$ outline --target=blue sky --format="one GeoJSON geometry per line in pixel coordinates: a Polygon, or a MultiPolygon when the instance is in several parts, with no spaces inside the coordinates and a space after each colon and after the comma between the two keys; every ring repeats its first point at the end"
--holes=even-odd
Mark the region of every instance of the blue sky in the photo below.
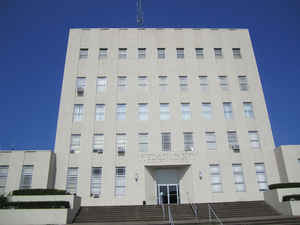
{"type": "MultiPolygon", "coordinates": [[[[0,100],[1,104],[0,117],[0,149],[7,148],[13,145],[18,149],[28,148],[43,149],[54,149],[56,126],[67,42],[68,29],[86,27],[136,27],[136,0],[123,0],[71,1],[57,0],[47,1],[43,0],[29,1],[0,0],[0,39],[1,43],[0,64],[0,100]]],[[[249,28],[261,78],[276,145],[289,144],[300,144],[299,138],[300,130],[300,103],[299,99],[300,69],[300,0],[212,0],[208,1],[192,0],[143,0],[145,27],[218,27],[249,28]]]]}

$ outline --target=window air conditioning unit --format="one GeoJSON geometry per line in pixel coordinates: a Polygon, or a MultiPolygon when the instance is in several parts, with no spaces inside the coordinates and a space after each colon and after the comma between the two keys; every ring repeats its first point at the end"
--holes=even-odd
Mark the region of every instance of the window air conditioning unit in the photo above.
{"type": "Polygon", "coordinates": [[[84,93],[84,88],[82,87],[77,87],[77,94],[78,96],[82,96],[84,93]]]}
{"type": "Polygon", "coordinates": [[[90,196],[94,198],[99,198],[99,194],[92,194],[91,192],[90,196]]]}
{"type": "Polygon", "coordinates": [[[96,153],[102,154],[103,153],[103,149],[93,149],[93,152],[96,153]]]}
{"type": "Polygon", "coordinates": [[[190,145],[187,149],[187,151],[193,151],[195,149],[191,146],[190,145]]]}
{"type": "Polygon", "coordinates": [[[121,154],[125,153],[125,147],[120,147],[120,146],[116,149],[119,151],[117,152],[121,154]]]}
{"type": "Polygon", "coordinates": [[[235,152],[239,152],[240,150],[240,149],[239,145],[235,144],[236,145],[231,145],[231,149],[235,152]]]}

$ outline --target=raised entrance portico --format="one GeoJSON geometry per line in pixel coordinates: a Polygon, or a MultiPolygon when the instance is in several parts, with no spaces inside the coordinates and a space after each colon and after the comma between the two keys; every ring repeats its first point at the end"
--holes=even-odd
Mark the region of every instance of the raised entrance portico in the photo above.
{"type": "Polygon", "coordinates": [[[159,168],[154,172],[156,172],[155,176],[157,185],[157,201],[158,203],[171,204],[180,204],[179,185],[178,172],[178,168],[159,168]]]}
{"type": "Polygon", "coordinates": [[[152,204],[158,204],[162,203],[167,204],[178,204],[187,202],[187,194],[192,193],[192,189],[191,180],[192,178],[190,165],[177,165],[167,166],[145,166],[146,183],[145,187],[146,195],[146,199],[147,203],[152,204]]]}

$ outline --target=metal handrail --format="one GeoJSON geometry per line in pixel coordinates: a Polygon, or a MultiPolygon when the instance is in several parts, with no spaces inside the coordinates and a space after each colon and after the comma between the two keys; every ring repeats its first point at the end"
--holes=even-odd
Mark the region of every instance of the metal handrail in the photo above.
{"type": "Polygon", "coordinates": [[[174,221],[170,207],[170,205],[168,205],[168,209],[169,221],[170,225],[174,225],[174,221]]]}
{"type": "Polygon", "coordinates": [[[215,217],[217,222],[221,225],[223,225],[223,223],[222,222],[216,214],[214,210],[210,204],[208,202],[208,209],[209,217],[209,221],[211,224],[213,215],[215,217]]]}
{"type": "Polygon", "coordinates": [[[198,217],[198,210],[197,205],[196,205],[190,201],[189,192],[186,192],[187,194],[188,201],[192,209],[195,216],[196,217],[198,217]]]}
{"type": "Polygon", "coordinates": [[[196,217],[198,217],[198,210],[197,205],[193,204],[194,203],[190,203],[195,216],[196,217]]]}
{"type": "Polygon", "coordinates": [[[159,200],[160,198],[160,204],[162,209],[163,219],[165,219],[165,209],[164,204],[162,200],[162,196],[160,194],[159,200]]]}

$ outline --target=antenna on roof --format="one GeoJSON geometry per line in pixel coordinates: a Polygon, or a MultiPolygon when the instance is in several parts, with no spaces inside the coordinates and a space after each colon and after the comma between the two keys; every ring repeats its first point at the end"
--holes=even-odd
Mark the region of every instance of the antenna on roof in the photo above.
{"type": "Polygon", "coordinates": [[[137,0],[137,25],[142,26],[144,22],[143,16],[142,5],[142,0],[137,0]]]}

